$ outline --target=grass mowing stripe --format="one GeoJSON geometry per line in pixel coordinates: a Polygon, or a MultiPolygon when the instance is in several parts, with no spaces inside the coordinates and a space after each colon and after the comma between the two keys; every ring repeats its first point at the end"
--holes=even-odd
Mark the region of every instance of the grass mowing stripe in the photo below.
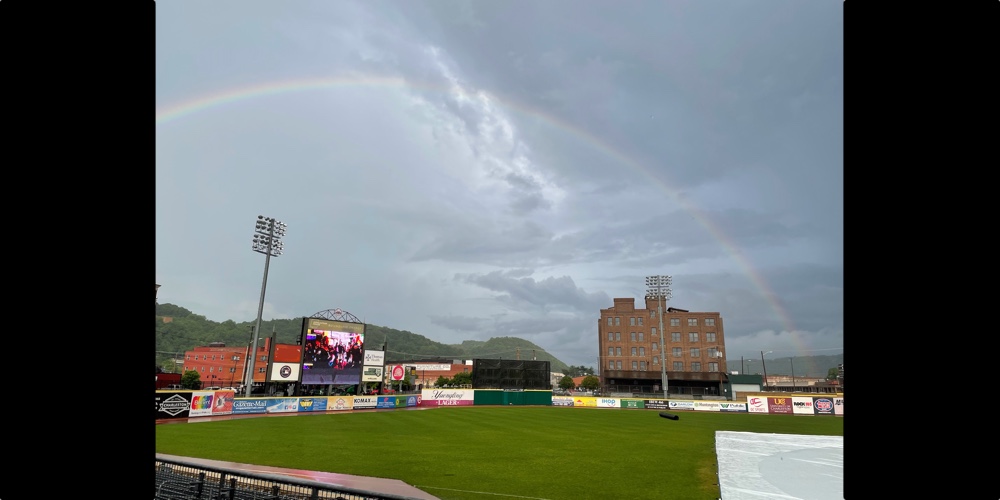
{"type": "Polygon", "coordinates": [[[621,498],[719,498],[714,432],[720,430],[843,436],[843,417],[735,414],[707,412],[680,412],[680,421],[661,419],[655,410],[483,406],[445,408],[422,411],[331,413],[300,418],[253,418],[156,427],[156,452],[271,466],[391,478],[424,488],[436,488],[434,494],[446,500],[480,498],[484,492],[500,495],[552,499],[621,498]]]}

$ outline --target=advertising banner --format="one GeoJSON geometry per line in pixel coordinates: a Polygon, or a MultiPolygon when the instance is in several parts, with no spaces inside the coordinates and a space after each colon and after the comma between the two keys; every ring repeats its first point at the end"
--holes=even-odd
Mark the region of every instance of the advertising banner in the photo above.
{"type": "Polygon", "coordinates": [[[767,398],[757,397],[749,397],[747,400],[747,407],[749,413],[769,413],[768,406],[767,398]]]}
{"type": "Polygon", "coordinates": [[[296,382],[299,380],[299,376],[301,369],[301,365],[298,363],[275,363],[271,365],[268,381],[277,382],[296,382]]]}
{"type": "Polygon", "coordinates": [[[267,402],[266,413],[275,413],[298,412],[298,398],[270,398],[266,400],[267,402]]]}
{"type": "Polygon", "coordinates": [[[407,405],[407,401],[408,397],[406,396],[395,396],[395,408],[405,408],[407,405]]]}
{"type": "Polygon", "coordinates": [[[618,398],[597,398],[596,403],[597,407],[608,408],[619,408],[620,406],[618,398]]]}
{"type": "Polygon", "coordinates": [[[384,351],[366,350],[364,354],[364,366],[374,366],[383,367],[384,363],[384,351]]]}
{"type": "Polygon", "coordinates": [[[191,409],[190,392],[158,392],[155,394],[156,406],[156,419],[179,418],[188,417],[191,409]]]}
{"type": "Polygon", "coordinates": [[[215,398],[215,391],[194,391],[192,395],[189,417],[208,416],[213,414],[213,405],[215,398]]]}
{"type": "Polygon", "coordinates": [[[396,396],[377,396],[377,408],[396,408],[396,396]]]}
{"type": "Polygon", "coordinates": [[[663,399],[647,399],[643,401],[644,407],[648,409],[669,409],[670,407],[668,401],[663,399]]]}
{"type": "Polygon", "coordinates": [[[451,371],[451,365],[447,364],[422,364],[418,363],[414,365],[417,370],[436,371],[451,371]]]}
{"type": "Polygon", "coordinates": [[[821,397],[813,397],[813,407],[815,415],[834,415],[834,403],[831,398],[821,397]]]}
{"type": "Polygon", "coordinates": [[[303,398],[299,398],[298,411],[303,412],[310,412],[314,411],[321,412],[327,410],[327,397],[305,397],[303,398]]]}
{"type": "Polygon", "coordinates": [[[720,411],[725,412],[747,412],[747,403],[719,403],[720,411]]]}
{"type": "Polygon", "coordinates": [[[695,401],[669,401],[668,408],[674,410],[695,410],[695,401]]]}
{"type": "Polygon", "coordinates": [[[412,396],[407,396],[405,405],[408,407],[412,407],[420,405],[421,401],[421,396],[417,395],[410,395],[412,396]]]}
{"type": "MultiPolygon", "coordinates": [[[[353,409],[368,409],[377,408],[377,396],[353,396],[353,409]]],[[[338,403],[336,402],[336,398],[335,398],[335,403],[334,405],[335,409],[342,409],[337,407],[338,403]]]]}
{"type": "Polygon", "coordinates": [[[354,397],[350,396],[332,396],[326,398],[326,410],[335,410],[339,411],[346,410],[350,410],[354,408],[354,397]]]}
{"type": "Polygon", "coordinates": [[[214,400],[212,410],[212,415],[230,415],[233,411],[233,403],[236,396],[234,390],[222,390],[218,391],[214,391],[214,400]]]}
{"type": "Polygon", "coordinates": [[[239,399],[233,402],[233,414],[249,414],[266,413],[268,404],[268,399],[239,399]]]}
{"type": "Polygon", "coordinates": [[[422,405],[433,406],[469,406],[474,404],[474,399],[475,391],[472,389],[424,389],[422,392],[422,405]]]}
{"type": "Polygon", "coordinates": [[[836,397],[838,398],[834,398],[834,408],[835,406],[834,415],[844,415],[844,398],[836,397]]]}
{"type": "Polygon", "coordinates": [[[620,402],[621,408],[636,409],[644,409],[644,401],[639,399],[621,399],[620,402]]]}
{"type": "Polygon", "coordinates": [[[597,398],[593,397],[577,397],[573,399],[574,403],[573,407],[597,407],[597,398]]]}
{"type": "Polygon", "coordinates": [[[694,409],[697,411],[720,411],[721,407],[721,403],[716,402],[696,401],[694,403],[694,409]]]}
{"type": "Polygon", "coordinates": [[[792,414],[792,402],[791,398],[785,397],[768,397],[767,400],[768,411],[772,414],[792,414]]]}
{"type": "Polygon", "coordinates": [[[361,380],[364,382],[381,382],[383,379],[384,367],[380,366],[365,366],[363,368],[361,380]]]}
{"type": "Polygon", "coordinates": [[[573,398],[568,396],[552,396],[552,406],[573,406],[573,398]]]}
{"type": "Polygon", "coordinates": [[[814,415],[815,413],[813,407],[813,397],[792,397],[793,414],[806,415],[814,415]]]}
{"type": "Polygon", "coordinates": [[[404,369],[402,365],[396,365],[391,368],[391,380],[396,381],[400,381],[404,378],[405,374],[404,369]]]}

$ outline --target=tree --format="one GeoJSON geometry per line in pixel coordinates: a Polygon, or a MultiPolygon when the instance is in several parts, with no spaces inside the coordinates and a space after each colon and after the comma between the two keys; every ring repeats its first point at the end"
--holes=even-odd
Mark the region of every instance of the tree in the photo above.
{"type": "Polygon", "coordinates": [[[836,380],[838,377],[838,369],[835,367],[831,367],[828,371],[826,378],[826,380],[836,380]]]}
{"type": "Polygon", "coordinates": [[[450,385],[452,381],[448,378],[447,378],[442,375],[443,376],[439,376],[434,385],[437,387],[442,387],[446,385],[450,385]]]}
{"type": "Polygon", "coordinates": [[[592,390],[597,390],[600,386],[600,379],[592,375],[590,375],[585,377],[581,383],[581,387],[592,390]]]}
{"type": "Polygon", "coordinates": [[[194,370],[188,370],[182,375],[181,380],[181,384],[182,388],[192,390],[196,390],[201,388],[200,374],[194,370]]]}
{"type": "Polygon", "coordinates": [[[562,378],[558,384],[560,388],[567,390],[574,388],[575,384],[572,378],[568,374],[562,378]]]}
{"type": "Polygon", "coordinates": [[[451,381],[452,385],[472,385],[472,377],[470,372],[460,372],[453,377],[451,381]]]}

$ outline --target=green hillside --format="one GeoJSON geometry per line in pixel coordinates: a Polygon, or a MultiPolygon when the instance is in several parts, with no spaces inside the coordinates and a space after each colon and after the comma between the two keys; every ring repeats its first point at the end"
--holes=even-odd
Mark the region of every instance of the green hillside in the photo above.
{"type": "MultiPolygon", "coordinates": [[[[487,341],[467,340],[460,344],[450,345],[434,341],[420,334],[367,323],[366,336],[369,348],[380,349],[385,341],[388,345],[386,359],[387,363],[407,360],[411,361],[445,359],[497,358],[514,359],[527,359],[549,360],[553,371],[564,372],[569,368],[565,363],[548,353],[542,348],[526,340],[514,337],[491,338],[487,341]]],[[[252,341],[251,329],[256,320],[239,322],[231,320],[215,322],[175,304],[157,304],[155,321],[156,333],[156,364],[168,371],[172,370],[171,359],[181,358],[185,351],[214,342],[221,342],[228,346],[246,346],[252,341]],[[171,318],[165,323],[164,318],[171,318]]],[[[303,318],[262,320],[260,337],[270,337],[273,333],[278,343],[293,344],[299,340],[303,318]]]]}

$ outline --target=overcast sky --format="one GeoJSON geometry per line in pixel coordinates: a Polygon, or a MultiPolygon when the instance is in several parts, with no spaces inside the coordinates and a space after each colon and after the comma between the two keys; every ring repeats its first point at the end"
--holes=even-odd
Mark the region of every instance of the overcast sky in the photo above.
{"type": "Polygon", "coordinates": [[[174,303],[216,321],[256,319],[265,257],[250,250],[256,217],[261,214],[288,223],[284,254],[270,260],[263,319],[292,318],[340,307],[368,323],[411,331],[445,344],[511,335],[530,340],[571,365],[598,366],[597,319],[615,297],[632,297],[642,305],[647,275],[673,275],[671,307],[722,314],[729,361],[745,357],[837,354],[843,346],[843,4],[833,1],[707,2],[685,1],[352,1],[177,0],[156,3],[156,276],[160,303],[174,303]]]}

